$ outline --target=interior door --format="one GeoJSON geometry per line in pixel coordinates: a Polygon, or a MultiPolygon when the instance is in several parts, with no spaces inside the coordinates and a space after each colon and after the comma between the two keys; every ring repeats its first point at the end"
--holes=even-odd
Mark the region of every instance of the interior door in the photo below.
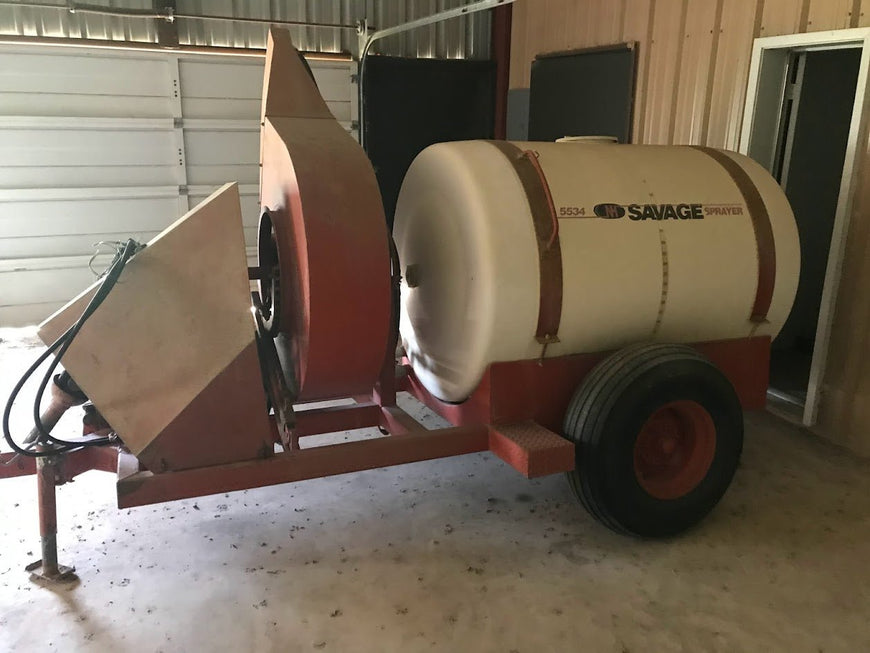
{"type": "Polygon", "coordinates": [[[793,308],[773,346],[770,385],[802,405],[805,401],[816,337],[822,295],[843,172],[861,54],[858,48],[836,49],[795,53],[790,66],[789,80],[784,95],[783,127],[774,172],[784,189],[795,215],[801,243],[801,274],[793,308]]]}

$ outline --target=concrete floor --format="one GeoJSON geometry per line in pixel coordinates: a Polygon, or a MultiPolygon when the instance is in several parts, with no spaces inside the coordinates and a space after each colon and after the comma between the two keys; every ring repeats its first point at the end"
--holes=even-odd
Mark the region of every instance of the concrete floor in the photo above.
{"type": "MultiPolygon", "coordinates": [[[[38,554],[33,478],[0,481],[0,651],[488,651],[534,653],[545,651],[827,651],[870,651],[870,466],[767,414],[748,415],[744,462],[723,502],[701,526],[682,537],[659,543],[618,537],[593,521],[573,499],[563,476],[529,482],[488,453],[122,511],[114,507],[112,476],[91,471],[59,491],[61,562],[75,564],[82,580],[69,588],[47,589],[31,584],[21,568],[38,554]]],[[[34,352],[9,341],[9,333],[0,332],[0,399],[34,352]]]]}

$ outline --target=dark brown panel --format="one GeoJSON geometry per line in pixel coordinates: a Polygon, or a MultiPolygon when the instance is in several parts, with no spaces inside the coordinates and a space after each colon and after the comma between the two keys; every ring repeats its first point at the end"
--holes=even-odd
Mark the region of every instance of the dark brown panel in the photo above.
{"type": "Polygon", "coordinates": [[[545,343],[555,341],[560,324],[562,307],[562,265],[561,250],[558,232],[558,221],[548,185],[538,162],[536,152],[522,150],[507,141],[491,141],[491,144],[504,154],[514,168],[525,191],[533,219],[538,248],[540,271],[540,301],[536,336],[540,342],[545,343]]]}
{"type": "Polygon", "coordinates": [[[733,159],[722,151],[710,147],[695,146],[695,149],[703,152],[712,158],[726,170],[740,191],[746,204],[754,228],[758,253],[758,280],[756,294],[750,319],[755,322],[765,322],[769,310],[775,285],[776,269],[775,243],[768,211],[759,191],[745,170],[733,159]]]}

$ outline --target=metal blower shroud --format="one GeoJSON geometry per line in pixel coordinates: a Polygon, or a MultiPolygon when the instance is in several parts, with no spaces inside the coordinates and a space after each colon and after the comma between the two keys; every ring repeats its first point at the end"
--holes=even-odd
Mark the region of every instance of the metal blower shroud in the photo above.
{"type": "Polygon", "coordinates": [[[272,30],[269,35],[261,124],[261,204],[264,212],[260,229],[260,262],[271,262],[276,247],[278,266],[260,273],[273,276],[260,285],[266,298],[277,280],[271,322],[281,363],[299,385],[299,400],[314,400],[365,393],[372,388],[383,365],[391,319],[389,236],[377,182],[371,165],[362,148],[332,116],[301,56],[296,51],[286,30],[272,30]]]}

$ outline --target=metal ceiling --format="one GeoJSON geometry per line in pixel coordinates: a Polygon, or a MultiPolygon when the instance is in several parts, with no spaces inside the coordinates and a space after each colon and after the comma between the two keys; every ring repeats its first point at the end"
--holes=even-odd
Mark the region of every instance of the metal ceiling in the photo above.
{"type": "MultiPolygon", "coordinates": [[[[470,0],[176,0],[176,14],[219,16],[263,20],[321,22],[353,25],[365,17],[377,30],[469,3],[470,0]]],[[[25,2],[0,4],[0,35],[157,43],[157,24],[160,19],[70,12],[63,0],[29,0],[25,2]]],[[[490,12],[481,12],[385,39],[372,49],[375,53],[414,57],[459,58],[485,59],[489,57],[490,12]]],[[[265,45],[268,22],[259,23],[185,18],[177,18],[176,22],[180,45],[263,49],[265,45]]],[[[288,26],[295,44],[303,51],[358,55],[357,33],[350,29],[288,26]]],[[[87,5],[104,7],[108,10],[148,12],[162,5],[149,0],[91,0],[87,5]]]]}

